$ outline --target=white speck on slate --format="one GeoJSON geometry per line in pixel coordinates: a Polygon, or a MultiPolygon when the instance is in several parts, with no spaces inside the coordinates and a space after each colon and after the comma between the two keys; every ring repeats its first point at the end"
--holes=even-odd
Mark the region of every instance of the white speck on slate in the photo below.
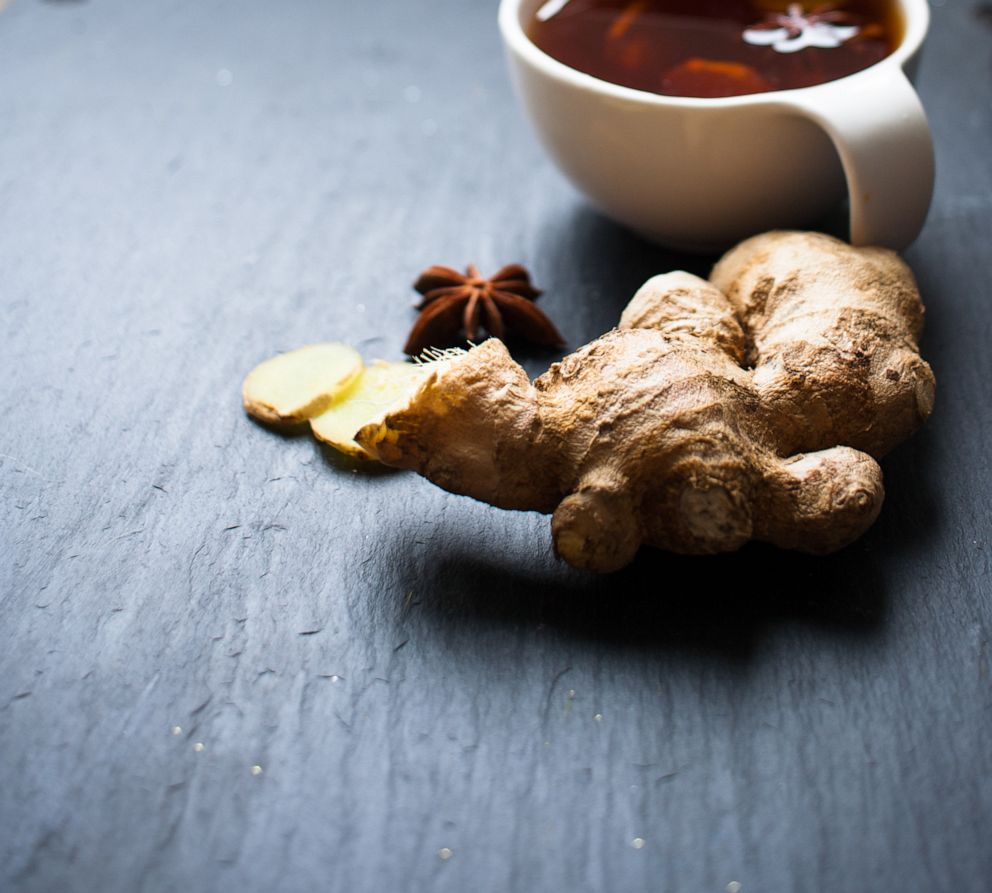
{"type": "Polygon", "coordinates": [[[233,82],[234,77],[232,72],[228,69],[222,68],[216,72],[215,78],[217,85],[221,87],[229,87],[233,82]]]}

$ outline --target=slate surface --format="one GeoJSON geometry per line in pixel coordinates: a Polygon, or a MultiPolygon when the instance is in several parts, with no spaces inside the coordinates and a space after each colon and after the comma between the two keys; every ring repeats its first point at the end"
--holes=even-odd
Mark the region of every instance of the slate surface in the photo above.
{"type": "MultiPolygon", "coordinates": [[[[360,473],[302,437],[280,437],[245,420],[237,396],[243,372],[276,351],[330,336],[394,360],[411,319],[409,281],[429,262],[528,263],[573,346],[607,329],[645,276],[681,265],[703,272],[709,261],[665,254],[596,216],[555,173],[524,126],[505,77],[491,2],[384,0],[379,3],[164,0],[160,2],[3,0],[0,15],[0,693],[0,889],[14,891],[724,891],[734,881],[745,891],[986,891],[992,881],[992,665],[989,561],[992,313],[988,285],[992,206],[989,6],[940,2],[918,82],[933,121],[941,167],[935,204],[925,232],[909,253],[930,309],[924,348],[939,377],[938,408],[928,428],[884,462],[889,498],[879,524],[855,547],[822,561],[756,548],[710,561],[644,553],[627,572],[588,579],[552,561],[546,517],[502,512],[446,494],[414,476],[360,473]]],[[[536,354],[527,363],[536,375],[550,360],[536,354]]]]}

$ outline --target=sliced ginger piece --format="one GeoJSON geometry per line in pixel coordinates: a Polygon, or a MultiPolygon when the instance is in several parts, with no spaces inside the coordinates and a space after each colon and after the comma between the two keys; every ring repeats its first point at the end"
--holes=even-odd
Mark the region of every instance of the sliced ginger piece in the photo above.
{"type": "Polygon", "coordinates": [[[365,369],[358,381],[322,414],[310,420],[312,432],[317,439],[348,455],[368,458],[372,456],[354,440],[354,434],[374,419],[382,417],[394,404],[408,402],[417,388],[425,378],[426,366],[403,363],[390,363],[378,361],[365,369]]]}
{"type": "Polygon", "coordinates": [[[245,378],[242,391],[244,407],[251,416],[269,424],[290,425],[302,422],[322,413],[361,376],[363,365],[361,357],[352,347],[339,343],[319,343],[299,348],[277,356],[258,365],[245,378]]]}

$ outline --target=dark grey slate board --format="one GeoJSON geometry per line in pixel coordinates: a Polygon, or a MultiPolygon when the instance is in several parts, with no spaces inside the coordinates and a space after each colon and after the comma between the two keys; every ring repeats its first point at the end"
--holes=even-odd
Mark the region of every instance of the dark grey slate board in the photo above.
{"type": "MultiPolygon", "coordinates": [[[[590,579],[553,562],[546,517],[502,512],[444,493],[414,476],[360,473],[302,437],[283,438],[245,420],[237,396],[243,372],[272,353],[319,338],[339,338],[394,360],[411,319],[409,281],[428,262],[528,263],[573,346],[610,327],[635,287],[651,273],[708,261],[665,254],[599,218],[558,178],[525,128],[508,88],[494,20],[496,3],[479,0],[55,2],[0,0],[0,514],[0,889],[7,891],[714,891],[837,891],[978,893],[992,884],[992,582],[989,569],[992,312],[988,282],[992,216],[992,15],[966,0],[939,2],[919,82],[939,143],[939,188],[927,229],[909,253],[930,309],[924,348],[939,377],[938,408],[928,428],[885,461],[889,499],[877,527],[845,553],[820,561],[759,548],[708,561],[644,553],[627,572],[590,579]]],[[[527,363],[536,375],[551,359],[534,354],[527,363]]]]}

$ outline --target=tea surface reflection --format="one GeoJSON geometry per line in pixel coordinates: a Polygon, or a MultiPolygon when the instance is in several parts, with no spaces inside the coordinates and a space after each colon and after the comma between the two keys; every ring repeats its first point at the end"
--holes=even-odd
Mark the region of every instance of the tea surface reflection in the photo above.
{"type": "Polygon", "coordinates": [[[549,0],[538,8],[527,29],[531,40],[547,54],[570,67],[609,82],[662,95],[711,98],[760,93],[812,86],[861,71],[889,55],[900,43],[902,27],[897,4],[888,0],[842,0],[833,4],[766,2],[759,0],[549,0]]]}

